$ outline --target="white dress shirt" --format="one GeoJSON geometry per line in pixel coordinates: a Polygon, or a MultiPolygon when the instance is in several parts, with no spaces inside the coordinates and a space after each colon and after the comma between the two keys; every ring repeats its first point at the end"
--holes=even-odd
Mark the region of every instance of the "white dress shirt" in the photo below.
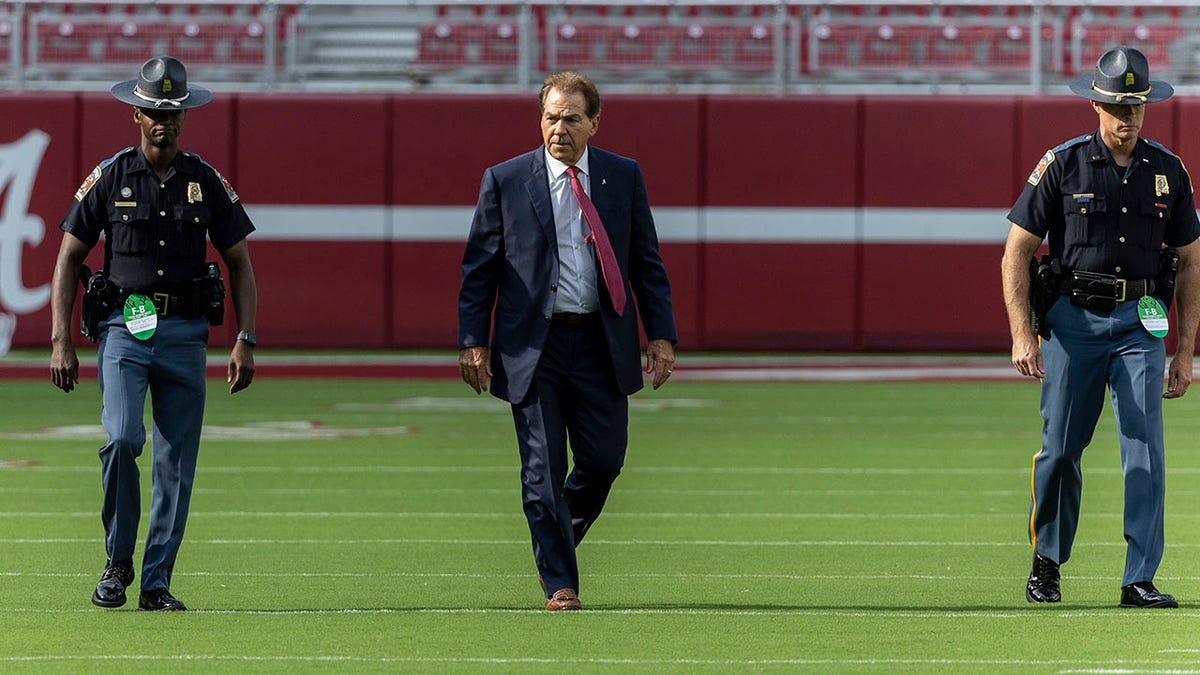
{"type": "MultiPolygon", "coordinates": [[[[589,313],[599,311],[599,293],[597,287],[597,266],[593,247],[583,241],[585,237],[590,232],[570,183],[570,177],[567,173],[568,166],[544,151],[556,232],[559,269],[557,288],[553,312],[589,313]]],[[[579,178],[585,192],[591,196],[587,147],[576,165],[580,169],[579,178]]]]}

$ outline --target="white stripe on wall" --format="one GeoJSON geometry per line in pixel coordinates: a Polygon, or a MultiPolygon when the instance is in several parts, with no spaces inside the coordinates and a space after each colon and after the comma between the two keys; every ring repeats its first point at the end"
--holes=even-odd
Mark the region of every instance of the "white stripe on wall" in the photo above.
{"type": "Polygon", "coordinates": [[[1008,209],[863,209],[863,241],[871,243],[935,243],[939,242],[980,244],[1003,243],[1009,230],[1008,209]]]}
{"type": "Polygon", "coordinates": [[[296,240],[379,241],[388,239],[388,209],[384,207],[344,205],[280,206],[246,206],[246,211],[257,229],[250,240],[296,240]]]}
{"type": "MultiPolygon", "coordinates": [[[[700,243],[905,243],[1002,244],[1008,232],[1007,209],[787,208],[661,207],[653,209],[659,237],[663,242],[700,243]]],[[[256,226],[255,240],[464,242],[468,232],[474,207],[438,206],[408,206],[400,207],[316,205],[312,206],[247,206],[247,211],[256,226]]]]}

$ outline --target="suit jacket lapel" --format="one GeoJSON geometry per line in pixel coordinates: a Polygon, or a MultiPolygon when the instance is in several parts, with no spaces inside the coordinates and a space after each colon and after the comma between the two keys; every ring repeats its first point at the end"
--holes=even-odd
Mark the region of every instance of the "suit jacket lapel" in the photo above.
{"type": "Polygon", "coordinates": [[[548,180],[547,171],[541,148],[530,154],[531,160],[531,173],[525,184],[525,188],[529,196],[532,209],[535,216],[552,247],[557,247],[557,240],[548,180]]]}

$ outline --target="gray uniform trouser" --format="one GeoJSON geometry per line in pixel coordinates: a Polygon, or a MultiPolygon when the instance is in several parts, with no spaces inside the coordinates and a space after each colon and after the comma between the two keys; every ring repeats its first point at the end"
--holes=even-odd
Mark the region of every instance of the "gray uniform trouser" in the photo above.
{"type": "Polygon", "coordinates": [[[102,421],[108,441],[100,450],[104,495],[102,514],[109,560],[132,559],[141,512],[138,459],[147,437],[143,420],[147,389],[152,399],[152,497],[140,587],[145,591],[169,588],[173,566],[183,538],[198,454],[206,392],[205,373],[208,324],[204,319],[160,318],[156,332],[149,340],[137,340],[126,328],[119,310],[108,320],[98,345],[99,381],[103,402],[102,421]]]}
{"type": "Polygon", "coordinates": [[[1105,388],[1109,389],[1117,423],[1124,484],[1124,535],[1128,546],[1122,585],[1154,579],[1164,549],[1164,490],[1165,482],[1162,405],[1165,352],[1163,341],[1150,335],[1140,324],[1135,301],[1120,303],[1112,312],[1094,311],[1075,306],[1063,295],[1047,315],[1052,336],[1041,345],[1045,372],[1041,395],[1041,411],[1044,421],[1042,447],[1033,460],[1030,536],[1035,551],[1061,564],[1069,559],[1078,521],[1082,486],[1081,455],[1090,442],[1104,402],[1105,388]]]}

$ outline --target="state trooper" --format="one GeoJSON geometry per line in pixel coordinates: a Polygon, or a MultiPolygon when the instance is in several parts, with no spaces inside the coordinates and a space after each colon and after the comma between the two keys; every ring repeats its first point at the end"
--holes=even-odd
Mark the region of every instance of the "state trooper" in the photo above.
{"type": "Polygon", "coordinates": [[[140,146],[126,148],[97,166],[74,194],[75,201],[59,227],[64,232],[52,279],[52,382],[67,394],[78,383],[78,361],[70,334],[71,314],[81,280],[90,285],[84,299],[85,332],[98,341],[99,383],[107,442],[99,451],[104,492],[102,513],[108,562],[91,598],[98,607],[121,607],[135,576],[132,561],[141,511],[138,460],[146,437],[143,418],[147,389],[153,398],[152,502],[141,569],[139,610],[185,610],[185,605],[170,593],[172,574],[184,532],[199,448],[206,389],[206,349],[210,323],[220,324],[224,293],[217,263],[206,263],[206,239],[212,243],[226,265],[239,332],[228,362],[227,378],[231,395],[248,387],[253,379],[257,291],[246,238],[254,229],[235,191],[224,177],[197,155],[179,150],[178,141],[189,110],[211,102],[211,91],[188,83],[185,65],[168,55],[148,59],[137,78],[116,84],[110,91],[115,98],[132,106],[132,120],[141,132],[140,146]],[[81,265],[104,234],[104,269],[93,278],[81,279],[81,265]]]}
{"type": "Polygon", "coordinates": [[[1070,558],[1079,515],[1082,483],[1081,456],[1091,439],[1108,389],[1116,418],[1124,480],[1124,537],[1127,547],[1119,606],[1134,608],[1177,607],[1175,598],[1156,589],[1153,580],[1163,555],[1165,483],[1162,400],[1183,397],[1191,383],[1197,324],[1200,313],[1200,232],[1190,179],[1180,158],[1159,143],[1140,137],[1146,105],[1168,99],[1174,91],[1168,83],[1150,79],[1146,57],[1136,49],[1120,45],[1101,54],[1094,72],[1071,81],[1070,91],[1089,100],[1100,124],[1097,130],[1054,147],[1041,158],[1008,216],[1011,222],[1002,263],[1003,288],[1012,341],[1012,363],[1021,374],[1041,380],[1042,445],[1032,460],[1032,499],[1028,523],[1034,557],[1025,596],[1033,604],[1061,601],[1059,566],[1070,558]],[[1176,351],[1167,369],[1163,337],[1169,329],[1167,310],[1173,298],[1178,310],[1176,351]],[[1042,341],[1032,326],[1030,295],[1048,292],[1044,315],[1037,317],[1042,341]],[[1041,268],[1050,274],[1030,275],[1031,261],[1045,238],[1050,248],[1041,268]]]}

